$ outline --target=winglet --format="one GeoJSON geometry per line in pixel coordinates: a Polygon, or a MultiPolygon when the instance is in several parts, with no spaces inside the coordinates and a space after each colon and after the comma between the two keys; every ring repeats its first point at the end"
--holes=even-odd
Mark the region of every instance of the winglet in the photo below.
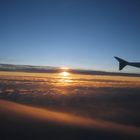
{"type": "Polygon", "coordinates": [[[119,70],[122,70],[127,64],[128,66],[128,62],[118,57],[115,57],[115,60],[116,58],[119,62],[119,70]]]}

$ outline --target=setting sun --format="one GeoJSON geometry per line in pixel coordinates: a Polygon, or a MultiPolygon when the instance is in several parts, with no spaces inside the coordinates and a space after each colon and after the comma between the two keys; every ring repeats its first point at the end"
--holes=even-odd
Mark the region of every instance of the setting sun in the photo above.
{"type": "Polygon", "coordinates": [[[71,74],[67,72],[62,72],[59,74],[65,77],[69,76],[71,74]]]}
{"type": "Polygon", "coordinates": [[[70,69],[67,67],[61,67],[60,69],[66,70],[70,69]]]}

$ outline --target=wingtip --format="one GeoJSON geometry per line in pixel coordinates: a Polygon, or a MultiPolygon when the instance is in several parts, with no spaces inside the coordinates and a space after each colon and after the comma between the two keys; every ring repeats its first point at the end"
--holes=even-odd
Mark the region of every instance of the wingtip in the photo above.
{"type": "Polygon", "coordinates": [[[118,60],[119,64],[119,71],[121,71],[128,63],[128,62],[118,57],[114,56],[115,59],[118,60]]]}
{"type": "Polygon", "coordinates": [[[120,57],[114,56],[115,59],[118,59],[120,57]]]}
{"type": "Polygon", "coordinates": [[[115,56],[114,57],[115,59],[119,61],[119,57],[115,56]]]}

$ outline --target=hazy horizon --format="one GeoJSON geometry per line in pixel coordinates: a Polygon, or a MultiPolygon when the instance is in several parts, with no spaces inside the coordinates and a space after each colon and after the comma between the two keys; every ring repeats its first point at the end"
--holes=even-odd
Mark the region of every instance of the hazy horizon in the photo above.
{"type": "Polygon", "coordinates": [[[44,66],[30,65],[25,65],[11,64],[7,64],[1,63],[0,66],[0,71],[19,72],[28,72],[45,73],[53,73],[68,72],[72,74],[83,74],[88,75],[86,74],[93,75],[111,75],[122,76],[139,77],[140,75],[140,74],[138,71],[137,73],[129,72],[117,71],[119,72],[111,71],[99,70],[78,68],[61,67],[48,66],[44,66]]]}

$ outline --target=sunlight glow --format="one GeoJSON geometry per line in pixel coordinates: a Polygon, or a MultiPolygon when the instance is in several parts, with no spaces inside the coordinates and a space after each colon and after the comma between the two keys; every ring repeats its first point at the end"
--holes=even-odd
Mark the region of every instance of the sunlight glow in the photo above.
{"type": "Polygon", "coordinates": [[[70,75],[70,73],[68,72],[64,72],[66,71],[60,73],[60,75],[64,77],[66,77],[70,75]]]}
{"type": "Polygon", "coordinates": [[[70,68],[66,67],[61,67],[60,69],[64,70],[68,70],[70,68]]]}

